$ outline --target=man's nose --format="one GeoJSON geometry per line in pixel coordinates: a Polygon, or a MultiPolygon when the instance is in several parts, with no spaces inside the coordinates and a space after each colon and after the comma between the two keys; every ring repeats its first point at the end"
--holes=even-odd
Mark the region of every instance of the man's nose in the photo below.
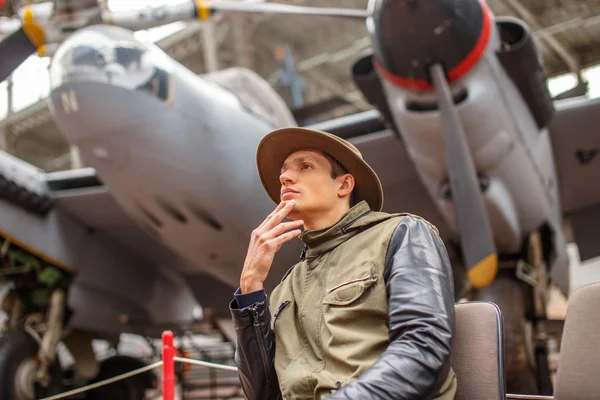
{"type": "Polygon", "coordinates": [[[295,179],[295,177],[288,171],[290,170],[285,170],[287,171],[282,172],[280,176],[280,181],[282,185],[293,183],[294,183],[295,179]]]}

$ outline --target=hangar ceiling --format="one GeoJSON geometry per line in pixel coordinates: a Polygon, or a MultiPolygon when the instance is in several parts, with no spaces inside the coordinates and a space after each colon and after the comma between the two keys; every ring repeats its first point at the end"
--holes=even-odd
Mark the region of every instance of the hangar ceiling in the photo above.
{"type": "MultiPolygon", "coordinates": [[[[365,24],[360,21],[326,17],[301,16],[224,12],[215,15],[210,23],[190,22],[184,29],[156,43],[166,52],[196,73],[238,65],[251,68],[268,80],[284,98],[291,108],[295,109],[291,89],[280,81],[278,71],[281,65],[276,57],[285,49],[293,57],[296,73],[303,80],[302,100],[305,106],[327,101],[337,104],[336,108],[312,117],[314,121],[345,115],[372,108],[364,100],[352,82],[349,73],[353,60],[370,49],[365,24]]],[[[570,72],[578,73],[582,68],[600,63],[600,0],[487,0],[488,5],[496,15],[519,17],[530,26],[541,54],[547,75],[551,77],[570,72]]],[[[7,150],[46,170],[55,170],[77,166],[77,160],[50,119],[46,103],[42,101],[10,117],[2,123],[6,132],[5,143],[7,150]]],[[[366,8],[369,0],[283,0],[278,2],[299,5],[329,7],[366,8]]],[[[6,0],[0,14],[10,14],[13,0],[6,0]]],[[[93,5],[96,0],[71,0],[71,3],[93,5]]],[[[63,7],[69,4],[69,0],[59,0],[63,7]]]]}

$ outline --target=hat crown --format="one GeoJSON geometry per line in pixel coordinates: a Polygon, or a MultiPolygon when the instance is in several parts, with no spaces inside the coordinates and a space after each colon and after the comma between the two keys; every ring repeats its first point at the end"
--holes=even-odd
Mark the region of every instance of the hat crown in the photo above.
{"type": "Polygon", "coordinates": [[[358,148],[348,141],[332,134],[327,132],[319,131],[318,132],[329,136],[335,140],[339,141],[347,147],[363,160],[363,157],[361,153],[358,149],[358,148]]]}

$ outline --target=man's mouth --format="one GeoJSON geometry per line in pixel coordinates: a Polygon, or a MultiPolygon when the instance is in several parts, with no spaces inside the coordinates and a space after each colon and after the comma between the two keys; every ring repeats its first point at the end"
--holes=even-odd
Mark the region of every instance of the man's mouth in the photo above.
{"type": "Polygon", "coordinates": [[[285,188],[287,189],[282,190],[281,195],[282,196],[286,194],[295,193],[299,193],[295,190],[290,188],[285,188]]]}

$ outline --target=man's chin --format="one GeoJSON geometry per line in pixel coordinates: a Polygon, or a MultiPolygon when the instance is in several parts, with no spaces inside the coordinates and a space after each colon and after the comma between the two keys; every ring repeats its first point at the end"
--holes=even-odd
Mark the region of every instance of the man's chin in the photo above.
{"type": "Polygon", "coordinates": [[[287,218],[292,220],[296,220],[301,219],[301,205],[300,205],[296,203],[294,206],[294,208],[288,213],[287,218]]]}

